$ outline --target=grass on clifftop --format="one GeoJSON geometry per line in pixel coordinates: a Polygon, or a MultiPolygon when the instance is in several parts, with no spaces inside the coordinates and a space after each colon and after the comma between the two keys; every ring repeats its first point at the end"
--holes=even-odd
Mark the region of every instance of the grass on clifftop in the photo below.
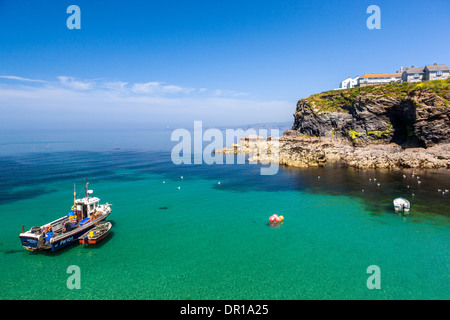
{"type": "Polygon", "coordinates": [[[437,80],[414,83],[394,83],[378,85],[374,85],[363,87],[339,90],[332,90],[312,95],[305,99],[300,100],[307,101],[311,106],[315,112],[319,113],[344,112],[353,106],[354,102],[360,97],[394,98],[399,99],[405,99],[422,91],[433,92],[442,98],[446,107],[450,107],[450,78],[445,80],[437,80]]]}

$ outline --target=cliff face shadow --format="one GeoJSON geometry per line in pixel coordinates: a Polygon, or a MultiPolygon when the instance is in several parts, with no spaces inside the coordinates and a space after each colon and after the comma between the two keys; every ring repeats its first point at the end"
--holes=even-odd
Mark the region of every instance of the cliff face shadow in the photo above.
{"type": "Polygon", "coordinates": [[[399,145],[404,149],[409,148],[426,148],[425,142],[416,135],[413,128],[416,121],[416,105],[410,100],[405,100],[399,104],[387,110],[387,116],[390,120],[394,134],[390,142],[395,143],[399,145]]]}

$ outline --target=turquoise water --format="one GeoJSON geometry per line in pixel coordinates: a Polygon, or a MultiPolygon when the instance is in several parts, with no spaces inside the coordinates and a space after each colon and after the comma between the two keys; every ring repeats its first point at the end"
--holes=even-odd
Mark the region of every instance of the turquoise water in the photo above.
{"type": "Polygon", "coordinates": [[[436,192],[437,187],[445,188],[449,177],[447,172],[420,172],[422,183],[419,187],[409,171],[362,171],[337,167],[297,170],[282,168],[276,176],[260,176],[258,165],[207,165],[175,166],[166,151],[108,150],[100,152],[34,152],[0,156],[0,215],[2,219],[0,226],[0,299],[449,299],[450,195],[436,192]],[[72,204],[73,181],[81,190],[84,177],[90,178],[90,186],[101,201],[113,203],[111,234],[97,246],[82,247],[76,244],[55,253],[34,253],[23,250],[18,237],[23,224],[27,229],[53,220],[66,213],[72,204]],[[395,214],[392,209],[392,198],[403,195],[411,200],[413,208],[410,215],[395,214]],[[366,285],[369,265],[378,265],[381,271],[381,290],[369,290],[366,285]],[[81,290],[69,290],[65,284],[68,278],[67,267],[78,265],[81,271],[81,290]],[[284,215],[285,220],[278,228],[268,225],[268,218],[275,213],[284,215]],[[377,177],[380,187],[369,181],[369,177],[377,177]]]}

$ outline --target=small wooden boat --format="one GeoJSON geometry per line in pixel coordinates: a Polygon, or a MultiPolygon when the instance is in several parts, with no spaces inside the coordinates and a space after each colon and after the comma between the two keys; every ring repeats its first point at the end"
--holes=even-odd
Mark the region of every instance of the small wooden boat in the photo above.
{"type": "Polygon", "coordinates": [[[111,222],[102,222],[104,223],[100,223],[95,226],[89,231],[85,233],[81,236],[78,239],[80,244],[90,245],[98,243],[100,241],[108,235],[112,226],[111,222]]]}

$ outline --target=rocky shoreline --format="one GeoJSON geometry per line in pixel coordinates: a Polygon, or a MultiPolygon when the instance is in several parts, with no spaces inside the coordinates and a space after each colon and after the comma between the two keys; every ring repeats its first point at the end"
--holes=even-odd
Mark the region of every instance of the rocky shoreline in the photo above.
{"type": "Polygon", "coordinates": [[[297,167],[314,167],[323,166],[329,163],[338,163],[361,169],[378,168],[418,168],[425,169],[450,168],[450,144],[443,144],[425,148],[411,148],[405,149],[394,143],[385,145],[375,144],[364,146],[356,146],[342,139],[331,137],[307,137],[297,136],[296,130],[290,130],[285,132],[283,136],[278,138],[269,137],[268,139],[258,136],[250,136],[240,139],[238,143],[222,149],[215,150],[215,154],[245,154],[250,155],[248,161],[264,163],[277,162],[281,165],[297,167]]]}

